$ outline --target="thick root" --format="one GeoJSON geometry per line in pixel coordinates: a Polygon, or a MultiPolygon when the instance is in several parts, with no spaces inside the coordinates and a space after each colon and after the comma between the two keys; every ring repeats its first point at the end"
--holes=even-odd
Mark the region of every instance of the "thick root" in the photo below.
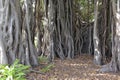
{"type": "Polygon", "coordinates": [[[101,73],[108,72],[117,72],[118,70],[116,64],[111,61],[111,62],[105,65],[103,65],[99,72],[103,72],[101,73]]]}

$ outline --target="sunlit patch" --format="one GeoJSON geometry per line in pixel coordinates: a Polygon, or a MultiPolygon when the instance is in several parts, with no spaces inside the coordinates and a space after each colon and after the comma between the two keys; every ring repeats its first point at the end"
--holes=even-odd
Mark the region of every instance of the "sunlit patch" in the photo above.
{"type": "Polygon", "coordinates": [[[95,51],[100,55],[100,51],[96,48],[95,47],[95,51]]]}
{"type": "Polygon", "coordinates": [[[88,64],[68,64],[71,66],[75,66],[73,67],[80,66],[88,66],[88,64]]]}
{"type": "Polygon", "coordinates": [[[119,47],[118,49],[118,53],[120,51],[119,47]]]}
{"type": "Polygon", "coordinates": [[[118,20],[116,22],[116,33],[119,37],[120,35],[120,27],[119,29],[120,25],[120,21],[118,21],[120,18],[120,14],[118,13],[116,13],[116,17],[118,20]]]}
{"type": "Polygon", "coordinates": [[[45,16],[43,21],[42,21],[44,26],[46,26],[48,24],[48,20],[45,16]]]}
{"type": "Polygon", "coordinates": [[[116,79],[117,76],[112,74],[104,73],[94,74],[96,73],[92,73],[88,75],[93,76],[98,76],[111,77],[115,77],[116,79]]]}
{"type": "Polygon", "coordinates": [[[98,44],[99,43],[97,39],[95,40],[96,44],[97,46],[98,44]]]}
{"type": "MultiPolygon", "coordinates": [[[[65,78],[63,79],[65,80],[91,80],[89,78],[85,78],[73,77],[67,77],[69,78],[65,78]]],[[[64,80],[62,79],[56,78],[57,77],[53,77],[49,79],[52,80],[64,80]]]]}

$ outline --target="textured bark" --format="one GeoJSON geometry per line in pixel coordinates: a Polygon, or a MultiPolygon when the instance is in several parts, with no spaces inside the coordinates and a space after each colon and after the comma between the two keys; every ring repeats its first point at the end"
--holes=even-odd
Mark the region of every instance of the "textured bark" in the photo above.
{"type": "Polygon", "coordinates": [[[32,41],[32,33],[31,28],[34,27],[33,24],[33,12],[32,14],[33,9],[31,5],[32,5],[32,1],[28,0],[26,0],[25,4],[26,4],[25,8],[26,6],[26,13],[25,17],[26,21],[26,28],[27,36],[25,37],[28,37],[28,43],[29,47],[28,45],[29,53],[30,57],[31,55],[31,60],[29,61],[33,61],[32,64],[34,65],[38,65],[37,59],[37,55],[35,54],[37,54],[34,49],[35,49],[32,41]]]}
{"type": "Polygon", "coordinates": [[[48,29],[44,31],[47,31],[45,32],[47,36],[44,36],[44,40],[48,35],[48,41],[46,42],[50,43],[45,45],[48,47],[48,51],[49,53],[47,54],[50,54],[50,58],[53,59],[54,59],[54,56],[57,55],[62,59],[64,59],[66,57],[70,59],[74,57],[74,42],[73,40],[72,21],[73,23],[72,18],[72,1],[67,0],[63,1],[65,0],[59,0],[57,1],[53,0],[44,1],[47,3],[45,3],[46,5],[44,6],[48,7],[46,9],[47,16],[45,17],[48,18],[48,26],[46,26],[47,28],[48,29]]]}
{"type": "Polygon", "coordinates": [[[8,61],[6,53],[6,48],[3,40],[0,34],[0,64],[8,64],[8,61]]]}
{"type": "Polygon", "coordinates": [[[37,41],[37,46],[36,44],[37,48],[37,52],[39,56],[40,55],[42,54],[42,48],[41,50],[42,44],[42,40],[43,34],[42,23],[43,11],[42,13],[41,8],[42,4],[41,6],[42,1],[38,0],[36,0],[35,12],[34,15],[35,13],[36,25],[36,29],[35,27],[36,31],[37,41]]]}
{"type": "MultiPolygon", "coordinates": [[[[1,56],[5,56],[4,61],[7,63],[7,59],[9,64],[13,63],[16,58],[20,59],[21,63],[31,65],[37,65],[38,63],[37,64],[37,59],[35,55],[35,51],[33,45],[31,37],[32,37],[31,34],[32,34],[31,31],[31,27],[33,27],[32,23],[31,22],[32,19],[30,14],[32,14],[32,9],[31,7],[32,3],[28,0],[26,0],[26,4],[25,9],[26,10],[25,14],[25,18],[22,18],[22,13],[19,0],[1,0],[0,3],[1,4],[0,7],[2,11],[0,11],[0,22],[1,20],[0,25],[0,32],[1,32],[0,36],[1,36],[0,40],[1,40],[0,42],[4,44],[0,44],[2,51],[1,56]],[[22,20],[23,19],[25,20],[22,20]]],[[[0,60],[2,62],[3,60],[0,60]]]]}
{"type": "Polygon", "coordinates": [[[112,36],[112,58],[110,63],[103,66],[101,70],[99,71],[104,72],[111,72],[109,71],[115,72],[120,71],[120,49],[119,51],[120,47],[120,23],[119,19],[120,21],[120,16],[119,12],[120,10],[119,3],[120,1],[118,0],[117,1],[117,7],[115,6],[116,4],[114,3],[116,2],[111,0],[112,4],[111,7],[112,5],[112,9],[111,10],[113,14],[114,15],[110,17],[112,17],[112,22],[111,20],[112,24],[111,22],[112,36]]]}
{"type": "Polygon", "coordinates": [[[100,43],[98,35],[98,30],[97,26],[99,25],[97,25],[98,19],[98,10],[99,4],[99,0],[96,0],[95,5],[96,5],[95,8],[95,19],[93,32],[93,36],[94,48],[94,63],[100,65],[102,64],[102,55],[100,49],[100,43]]]}
{"type": "Polygon", "coordinates": [[[6,1],[4,2],[4,0],[1,0],[0,3],[0,64],[8,64],[8,61],[6,53],[6,47],[5,43],[3,39],[4,38],[3,35],[3,29],[4,25],[5,25],[7,24],[3,21],[5,21],[5,17],[4,19],[5,15],[4,12],[8,12],[5,10],[5,6],[6,8],[7,6],[8,5],[6,1]],[[3,4],[5,3],[6,5],[3,4]]]}

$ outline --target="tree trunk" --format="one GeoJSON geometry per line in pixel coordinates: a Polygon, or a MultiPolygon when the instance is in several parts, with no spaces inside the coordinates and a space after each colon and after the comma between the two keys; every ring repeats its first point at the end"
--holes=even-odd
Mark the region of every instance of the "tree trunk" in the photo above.
{"type": "MultiPolygon", "coordinates": [[[[45,2],[46,5],[44,6],[48,7],[46,9],[47,17],[45,18],[48,18],[48,26],[46,26],[47,28],[48,29],[44,31],[46,31],[45,34],[46,35],[48,34],[48,41],[46,41],[50,44],[47,45],[49,54],[50,54],[50,58],[53,59],[54,59],[55,54],[56,55],[60,57],[62,59],[64,59],[66,57],[70,59],[74,57],[74,47],[73,34],[72,27],[73,29],[72,22],[73,22],[72,19],[72,1],[67,0],[63,1],[65,0],[57,0],[59,1],[51,0],[45,0],[46,4],[45,2]]],[[[46,36],[44,36],[44,40],[45,38],[46,36]]]]}
{"type": "Polygon", "coordinates": [[[20,5],[20,1],[18,0],[1,0],[0,3],[0,32],[1,32],[0,37],[0,43],[3,43],[1,44],[0,45],[1,48],[0,57],[1,55],[0,60],[1,64],[7,63],[12,64],[17,58],[20,59],[21,63],[31,65],[38,65],[37,60],[35,53],[34,46],[32,42],[31,35],[32,34],[31,31],[31,27],[34,27],[30,24],[33,17],[31,16],[32,10],[31,5],[33,4],[28,0],[25,1],[27,2],[23,2],[26,4],[25,8],[26,12],[25,12],[25,18],[22,18],[23,15],[24,17],[24,15],[20,14],[22,13],[20,5]],[[4,58],[4,63],[3,60],[3,56],[4,58]]]}
{"type": "Polygon", "coordinates": [[[100,43],[98,35],[98,27],[97,29],[98,24],[97,26],[98,20],[98,12],[99,0],[96,0],[95,5],[95,19],[93,32],[93,36],[94,48],[94,63],[98,65],[101,65],[102,63],[102,55],[100,49],[100,43]]]}
{"type": "Polygon", "coordinates": [[[103,66],[101,70],[99,71],[104,72],[111,72],[109,71],[115,72],[120,71],[120,49],[119,51],[120,47],[120,12],[119,14],[120,10],[119,3],[120,1],[118,0],[117,1],[117,6],[116,8],[115,4],[116,6],[115,1],[111,0],[112,4],[112,6],[111,4],[112,8],[113,16],[111,16],[112,18],[112,25],[111,23],[112,27],[111,25],[112,33],[112,58],[110,63],[103,66]]]}
{"type": "Polygon", "coordinates": [[[7,4],[7,0],[6,1],[2,0],[0,2],[0,64],[8,64],[8,61],[6,52],[6,48],[5,41],[2,39],[4,38],[3,33],[4,35],[3,31],[4,25],[6,25],[5,21],[4,23],[6,16],[5,18],[6,15],[4,14],[8,12],[5,10],[5,7],[8,7],[6,6],[10,4],[7,4]],[[5,6],[5,4],[6,4],[6,5],[5,6]]]}

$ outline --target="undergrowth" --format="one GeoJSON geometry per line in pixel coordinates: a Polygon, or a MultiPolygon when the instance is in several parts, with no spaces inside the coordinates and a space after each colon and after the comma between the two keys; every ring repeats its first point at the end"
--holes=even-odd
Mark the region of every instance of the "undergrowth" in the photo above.
{"type": "Polygon", "coordinates": [[[37,59],[39,59],[39,62],[43,64],[44,65],[45,65],[40,71],[40,72],[45,73],[51,70],[54,66],[55,65],[51,63],[47,63],[49,62],[47,57],[45,56],[41,56],[37,59]]]}
{"type": "Polygon", "coordinates": [[[19,63],[19,60],[15,60],[15,61],[11,66],[7,65],[0,65],[0,80],[26,80],[25,76],[26,74],[29,70],[29,66],[24,65],[19,63]]]}

